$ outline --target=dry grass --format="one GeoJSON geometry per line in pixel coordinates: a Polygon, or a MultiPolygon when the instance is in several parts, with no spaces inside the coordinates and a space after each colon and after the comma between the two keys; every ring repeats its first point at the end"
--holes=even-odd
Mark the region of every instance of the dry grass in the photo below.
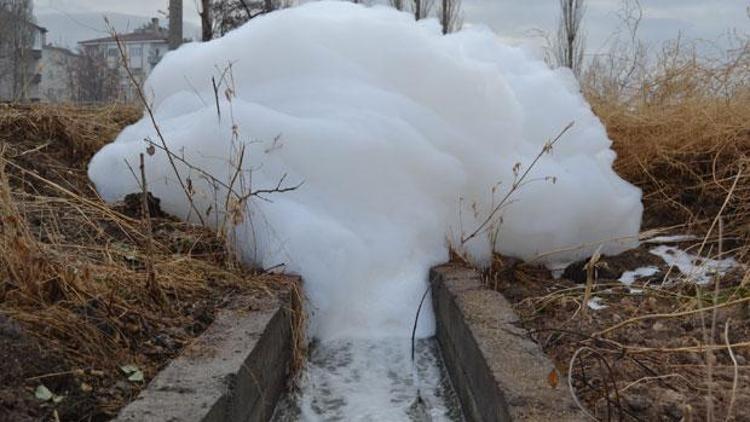
{"type": "MultiPolygon", "coordinates": [[[[575,283],[572,271],[557,281],[545,270],[497,257],[487,275],[489,284],[509,297],[527,327],[563,373],[567,373],[576,396],[598,420],[750,420],[742,409],[750,405],[750,368],[747,363],[750,356],[749,289],[750,273],[745,266],[715,280],[707,287],[684,281],[677,269],[670,268],[649,252],[649,244],[617,257],[603,257],[596,274],[580,270],[575,283]],[[635,283],[640,292],[633,292],[617,280],[623,271],[651,265],[661,267],[661,274],[635,283]],[[599,296],[608,308],[586,312],[587,297],[599,296]]],[[[700,238],[696,244],[684,243],[679,246],[705,257],[716,258],[731,255],[746,264],[750,262],[750,97],[750,41],[744,40],[741,47],[726,54],[721,61],[704,59],[675,43],[664,50],[655,67],[633,78],[627,86],[606,80],[606,75],[618,72],[589,73],[583,89],[595,112],[605,124],[619,157],[614,165],[621,176],[644,190],[644,229],[673,228],[673,232],[692,233],[700,238]]]]}
{"type": "MultiPolygon", "coordinates": [[[[55,393],[69,396],[56,407],[60,416],[99,420],[115,413],[121,405],[135,395],[142,384],[122,382],[121,365],[136,364],[149,378],[212,321],[214,312],[236,294],[270,296],[278,285],[289,282],[283,277],[259,274],[236,264],[213,233],[157,214],[149,221],[141,217],[140,198],[111,208],[99,199],[85,174],[86,163],[92,154],[129,123],[140,117],[137,110],[119,107],[87,108],[40,106],[0,108],[0,305],[0,313],[20,322],[46,355],[60,358],[59,376],[35,373],[28,375],[41,378],[55,393]],[[151,262],[158,292],[147,287],[151,262]],[[90,395],[83,386],[92,386],[94,393],[90,395]]],[[[35,378],[25,387],[33,387],[40,378],[35,378]]]]}
{"type": "MultiPolygon", "coordinates": [[[[616,169],[625,178],[643,189],[646,209],[645,228],[685,224],[698,233],[707,228],[718,212],[738,172],[747,165],[750,158],[750,87],[750,46],[731,51],[723,61],[699,59],[694,52],[685,52],[677,44],[665,50],[653,72],[636,81],[628,94],[607,88],[607,83],[584,81],[585,92],[595,111],[605,124],[618,154],[616,169]]],[[[744,172],[724,215],[725,233],[732,246],[741,246],[750,243],[750,172],[744,172]]]]}

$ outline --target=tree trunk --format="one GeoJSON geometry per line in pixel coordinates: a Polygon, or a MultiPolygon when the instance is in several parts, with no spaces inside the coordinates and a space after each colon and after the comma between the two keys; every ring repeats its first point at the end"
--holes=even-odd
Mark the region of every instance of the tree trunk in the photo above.
{"type": "Polygon", "coordinates": [[[213,37],[213,24],[211,14],[211,0],[201,0],[201,10],[200,14],[202,27],[202,41],[210,41],[213,37]]]}

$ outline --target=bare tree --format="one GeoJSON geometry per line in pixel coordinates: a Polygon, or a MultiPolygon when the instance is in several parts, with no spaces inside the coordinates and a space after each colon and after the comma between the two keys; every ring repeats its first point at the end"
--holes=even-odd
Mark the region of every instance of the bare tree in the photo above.
{"type": "Polygon", "coordinates": [[[211,13],[211,0],[201,0],[201,8],[199,13],[201,18],[202,34],[202,42],[210,41],[213,37],[213,25],[211,13]]]}
{"type": "Polygon", "coordinates": [[[110,67],[104,54],[96,49],[83,49],[77,60],[70,62],[67,70],[70,75],[74,101],[90,103],[103,103],[112,102],[121,98],[123,89],[120,84],[121,79],[118,67],[110,67]]]}
{"type": "Polygon", "coordinates": [[[571,69],[577,77],[580,75],[582,69],[585,46],[585,38],[583,32],[582,22],[585,12],[585,0],[559,0],[561,10],[561,14],[555,47],[555,58],[557,66],[567,67],[571,69]]]}
{"type": "Polygon", "coordinates": [[[582,83],[589,94],[593,94],[618,97],[622,95],[626,96],[639,90],[640,81],[648,74],[648,49],[646,44],[640,40],[639,33],[640,26],[643,16],[643,10],[639,0],[622,0],[617,15],[621,23],[612,40],[608,52],[595,56],[587,67],[582,79],[582,83]]]}
{"type": "Polygon", "coordinates": [[[4,97],[9,100],[22,101],[27,99],[27,91],[34,75],[34,66],[33,49],[37,30],[34,24],[33,11],[33,2],[29,0],[0,0],[0,98],[4,97]]]}
{"type": "Polygon", "coordinates": [[[396,9],[400,11],[403,11],[405,8],[405,0],[389,0],[389,4],[396,9]]]}
{"type": "Polygon", "coordinates": [[[438,10],[438,15],[442,28],[444,34],[452,33],[460,30],[463,23],[461,8],[462,4],[462,0],[441,0],[438,10]]]}
{"type": "Polygon", "coordinates": [[[215,36],[221,36],[235,28],[256,17],[291,5],[292,0],[201,0],[201,10],[200,14],[202,22],[203,41],[207,41],[211,39],[215,36]]]}
{"type": "Polygon", "coordinates": [[[411,0],[412,4],[412,10],[414,14],[415,20],[420,20],[425,18],[429,16],[434,4],[434,0],[411,0]]]}

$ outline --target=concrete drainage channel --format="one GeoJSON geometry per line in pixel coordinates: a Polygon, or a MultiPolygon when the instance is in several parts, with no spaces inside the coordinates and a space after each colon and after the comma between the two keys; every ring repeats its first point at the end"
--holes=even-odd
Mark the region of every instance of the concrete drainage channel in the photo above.
{"type": "Polygon", "coordinates": [[[461,402],[467,421],[585,421],[586,417],[575,405],[566,385],[551,386],[547,378],[555,368],[539,347],[518,324],[518,318],[508,301],[498,292],[484,288],[479,274],[475,270],[453,265],[446,265],[432,269],[430,277],[433,302],[437,323],[437,337],[445,363],[461,402]]]}
{"type": "MultiPolygon", "coordinates": [[[[574,404],[564,382],[556,386],[549,385],[548,376],[554,367],[541,350],[518,325],[518,318],[502,294],[484,288],[477,271],[454,265],[445,265],[433,269],[430,276],[437,326],[436,338],[453,385],[459,397],[466,421],[583,421],[585,417],[574,404]]],[[[234,307],[221,313],[209,329],[153,380],[137,399],[123,410],[116,421],[173,422],[248,422],[269,420],[286,384],[293,342],[293,319],[288,294],[274,304],[257,308],[247,303],[239,303],[234,307]]]]}
{"type": "Polygon", "coordinates": [[[277,401],[285,389],[288,369],[292,358],[293,340],[293,318],[291,292],[287,290],[276,301],[239,299],[228,309],[222,311],[208,329],[177,358],[155,377],[144,391],[120,413],[116,421],[123,422],[179,422],[183,421],[218,422],[234,422],[265,421],[271,417],[277,401]]]}

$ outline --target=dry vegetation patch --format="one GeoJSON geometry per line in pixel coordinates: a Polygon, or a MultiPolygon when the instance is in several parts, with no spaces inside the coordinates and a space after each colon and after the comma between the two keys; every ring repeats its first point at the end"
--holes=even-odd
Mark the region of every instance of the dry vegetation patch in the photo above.
{"type": "Polygon", "coordinates": [[[726,234],[744,245],[750,238],[750,171],[739,172],[747,167],[750,148],[750,97],[724,99],[710,98],[686,98],[674,103],[642,103],[634,106],[616,103],[594,102],[595,110],[605,124],[618,154],[616,169],[625,178],[644,190],[645,228],[652,228],[680,224],[687,224],[698,231],[707,228],[719,211],[736,177],[740,174],[739,184],[730,201],[728,210],[724,214],[726,234]]]}
{"type": "Polygon", "coordinates": [[[569,271],[564,278],[556,279],[546,270],[497,256],[486,276],[488,284],[502,292],[513,304],[524,325],[557,365],[561,385],[567,385],[568,374],[578,400],[599,420],[664,421],[705,420],[709,405],[713,407],[715,420],[725,420],[731,407],[736,420],[750,420],[743,410],[750,406],[750,365],[750,306],[749,287],[743,284],[743,271],[737,269],[723,278],[717,292],[713,285],[699,286],[691,282],[664,283],[666,273],[676,272],[647,251],[655,245],[648,245],[616,257],[603,258],[599,263],[592,294],[604,308],[596,310],[589,308],[584,301],[586,283],[570,280],[576,276],[569,271]],[[659,266],[660,273],[638,280],[630,288],[617,280],[623,272],[646,264],[659,266]],[[709,382],[707,375],[709,360],[712,374],[709,382]],[[712,402],[707,401],[710,383],[712,402]]]}
{"type": "Polygon", "coordinates": [[[557,280],[546,270],[498,256],[486,274],[487,283],[510,299],[527,329],[556,363],[563,384],[569,381],[580,404],[598,420],[678,421],[703,420],[750,420],[746,410],[750,404],[750,272],[750,168],[750,94],[747,83],[750,72],[750,43],[731,53],[729,60],[713,62],[679,51],[679,46],[666,50],[651,73],[642,75],[627,87],[589,73],[583,88],[595,112],[604,122],[619,157],[614,165],[621,176],[643,189],[645,210],[643,230],[649,233],[694,234],[696,240],[679,244],[682,249],[710,259],[736,258],[740,265],[724,276],[715,275],[707,285],[696,284],[649,252],[657,244],[647,244],[617,257],[602,257],[589,273],[585,262],[574,266],[557,280]],[[617,280],[624,272],[647,266],[659,267],[659,274],[639,279],[631,288],[617,280]],[[586,305],[590,296],[607,307],[595,310],[586,305]]]}
{"type": "Polygon", "coordinates": [[[237,295],[271,297],[278,286],[289,281],[284,277],[260,274],[237,264],[221,239],[207,229],[191,226],[159,213],[157,200],[149,198],[150,220],[141,215],[142,195],[136,195],[112,208],[100,200],[85,173],[90,156],[125,126],[141,117],[137,110],[127,107],[64,107],[42,106],[22,107],[0,106],[0,285],[0,420],[34,420],[59,417],[64,420],[104,420],[110,418],[145,385],[146,381],[209,325],[216,311],[237,295]],[[40,385],[53,394],[48,400],[40,385]]]}

